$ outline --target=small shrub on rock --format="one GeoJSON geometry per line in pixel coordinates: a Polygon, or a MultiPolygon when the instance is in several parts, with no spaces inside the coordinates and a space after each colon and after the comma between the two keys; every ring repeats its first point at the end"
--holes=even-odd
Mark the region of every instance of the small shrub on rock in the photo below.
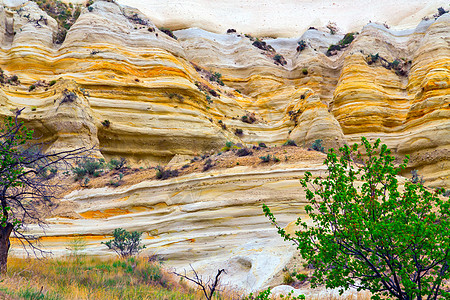
{"type": "Polygon", "coordinates": [[[120,159],[111,159],[109,163],[108,162],[108,167],[112,170],[120,170],[126,168],[126,166],[127,162],[125,158],[121,157],[120,159]]]}
{"type": "Polygon", "coordinates": [[[325,151],[323,146],[322,145],[322,141],[324,140],[320,139],[318,139],[314,141],[311,147],[313,150],[318,151],[324,153],[325,151]]]}
{"type": "Polygon", "coordinates": [[[161,180],[165,180],[170,178],[179,176],[179,171],[175,169],[176,170],[166,169],[161,166],[157,166],[156,169],[156,178],[161,180]]]}
{"type": "Polygon", "coordinates": [[[75,175],[75,181],[77,181],[82,179],[86,176],[99,177],[101,174],[105,163],[104,159],[100,159],[98,160],[94,158],[87,158],[83,160],[78,162],[76,167],[72,169],[72,171],[75,175]]]}
{"type": "Polygon", "coordinates": [[[299,52],[303,51],[306,47],[307,46],[305,41],[304,40],[300,40],[298,43],[297,52],[299,52]]]}
{"type": "Polygon", "coordinates": [[[172,30],[169,29],[164,27],[159,28],[160,32],[161,31],[172,38],[176,40],[179,39],[173,34],[172,30]]]}
{"type": "Polygon", "coordinates": [[[240,157],[247,156],[252,154],[252,150],[251,152],[248,148],[241,148],[236,151],[236,155],[240,157]]]}
{"type": "Polygon", "coordinates": [[[294,140],[289,139],[282,145],[285,146],[297,146],[297,145],[294,140]]]}
{"type": "Polygon", "coordinates": [[[205,162],[204,166],[203,167],[203,172],[207,171],[213,167],[212,161],[209,157],[205,162]]]}

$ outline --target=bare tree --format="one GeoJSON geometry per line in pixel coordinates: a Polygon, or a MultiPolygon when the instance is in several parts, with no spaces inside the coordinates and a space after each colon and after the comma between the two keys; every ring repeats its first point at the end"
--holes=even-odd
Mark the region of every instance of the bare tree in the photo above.
{"type": "Polygon", "coordinates": [[[32,242],[34,238],[23,233],[23,226],[31,223],[43,225],[45,213],[51,211],[57,192],[61,185],[57,179],[49,180],[60,169],[70,169],[72,161],[86,155],[92,149],[79,148],[65,151],[50,153],[44,153],[45,144],[39,143],[32,143],[33,137],[33,131],[27,129],[19,120],[19,116],[22,110],[17,110],[15,117],[10,116],[5,118],[4,124],[0,126],[0,208],[1,215],[0,234],[0,272],[5,273],[7,269],[7,261],[10,244],[10,237],[12,233],[21,241],[24,246],[29,246],[33,251],[38,250],[32,242]]]}
{"type": "Polygon", "coordinates": [[[210,278],[205,282],[203,281],[201,276],[196,272],[192,266],[191,264],[190,266],[193,272],[193,276],[192,278],[187,276],[186,271],[185,271],[184,275],[176,272],[173,272],[173,274],[190,281],[194,283],[199,286],[199,287],[203,292],[207,300],[211,300],[214,294],[214,292],[218,290],[219,284],[219,278],[222,273],[226,273],[225,269],[218,269],[217,273],[214,279],[210,278]]]}

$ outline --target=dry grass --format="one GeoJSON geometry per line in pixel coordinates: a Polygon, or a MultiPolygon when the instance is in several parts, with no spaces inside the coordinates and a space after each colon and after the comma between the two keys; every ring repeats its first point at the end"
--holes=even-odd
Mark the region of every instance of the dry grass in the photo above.
{"type": "Polygon", "coordinates": [[[124,260],[117,259],[103,260],[96,258],[78,257],[63,259],[28,259],[10,258],[8,265],[8,273],[0,284],[0,299],[9,299],[43,299],[141,299],[190,299],[194,300],[201,299],[200,293],[189,287],[163,268],[156,262],[150,262],[144,258],[131,258],[124,260]]]}
{"type": "MultiPolygon", "coordinates": [[[[30,259],[10,258],[7,273],[0,282],[0,299],[37,299],[41,300],[72,299],[106,299],[110,300],[119,299],[185,300],[197,300],[204,299],[203,294],[168,271],[158,262],[152,261],[147,258],[109,259],[81,256],[73,256],[68,258],[52,259],[30,259]]],[[[310,290],[312,295],[305,299],[318,300],[369,300],[371,295],[367,292],[360,292],[355,295],[345,296],[332,295],[326,296],[314,296],[314,290],[310,290]]],[[[243,299],[241,292],[226,290],[213,298],[217,300],[236,300],[243,299]]],[[[283,297],[272,297],[269,299],[293,299],[285,296],[283,297]]]]}

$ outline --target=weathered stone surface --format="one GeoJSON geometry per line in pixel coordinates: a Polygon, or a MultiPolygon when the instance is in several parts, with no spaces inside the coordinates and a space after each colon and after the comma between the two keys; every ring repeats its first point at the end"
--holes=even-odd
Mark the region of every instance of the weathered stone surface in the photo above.
{"type": "MultiPolygon", "coordinates": [[[[326,148],[359,142],[362,135],[372,140],[380,138],[400,157],[411,155],[409,170],[417,169],[431,187],[450,187],[450,14],[421,23],[414,29],[398,32],[373,23],[366,25],[349,46],[329,57],[324,54],[331,43],[337,44],[343,35],[332,35],[312,28],[297,39],[274,39],[265,41],[287,61],[285,66],[274,63],[274,54],[254,47],[250,38],[237,34],[217,34],[194,28],[175,31],[178,41],[163,33],[146,17],[136,10],[105,1],[95,1],[91,12],[85,8],[61,45],[54,44],[57,24],[31,1],[20,7],[20,12],[9,8],[0,9],[0,66],[8,76],[17,73],[21,84],[3,84],[0,89],[0,116],[12,115],[16,109],[26,107],[20,116],[41,140],[49,143],[50,150],[61,150],[83,146],[99,146],[97,155],[107,158],[123,156],[136,166],[170,162],[178,165],[186,158],[218,150],[228,141],[245,144],[265,143],[270,146],[292,139],[301,146],[310,147],[315,140],[322,139],[326,148]],[[378,54],[387,64],[397,60],[405,63],[404,74],[383,67],[382,62],[368,63],[368,56],[378,54]],[[49,19],[47,25],[37,26],[35,19],[39,14],[49,19]],[[304,39],[308,47],[300,53],[296,51],[297,41],[304,39]],[[209,79],[215,72],[220,73],[224,85],[209,79]],[[256,122],[243,122],[242,116],[255,116],[256,122]],[[141,25],[132,20],[135,13],[142,20],[141,25]],[[244,131],[242,135],[235,135],[236,128],[244,131]]],[[[292,221],[304,212],[305,198],[297,181],[307,169],[316,173],[322,170],[322,161],[301,161],[294,164],[265,168],[236,167],[232,169],[187,175],[165,181],[144,181],[130,187],[87,189],[73,192],[63,199],[74,207],[71,211],[51,219],[42,244],[57,254],[67,254],[67,242],[74,236],[83,235],[88,242],[87,253],[101,255],[110,253],[100,242],[109,239],[109,234],[117,227],[145,232],[146,254],[156,253],[168,257],[170,264],[180,268],[192,262],[195,268],[206,273],[214,273],[218,267],[229,266],[234,272],[225,280],[248,290],[261,289],[285,264],[295,251],[284,243],[262,214],[261,203],[272,206],[282,224],[292,228],[292,221]]],[[[41,234],[40,228],[31,227],[31,232],[41,234]]]]}

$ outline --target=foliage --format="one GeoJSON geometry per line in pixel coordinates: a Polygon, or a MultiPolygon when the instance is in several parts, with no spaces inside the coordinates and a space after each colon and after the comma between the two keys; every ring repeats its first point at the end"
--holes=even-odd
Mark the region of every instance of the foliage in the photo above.
{"type": "Polygon", "coordinates": [[[439,197],[443,190],[431,191],[419,183],[406,182],[403,189],[399,189],[396,175],[407,166],[408,156],[399,167],[394,167],[394,158],[385,144],[380,147],[380,140],[376,141],[373,146],[363,137],[361,145],[365,148],[365,159],[358,153],[358,145],[346,146],[340,149],[341,158],[331,148],[324,163],[327,167],[326,176],[313,178],[311,172],[306,172],[301,182],[306,191],[306,198],[312,204],[304,207],[313,224],[312,228],[299,217],[295,223],[301,228],[292,236],[276,223],[276,219],[267,206],[263,208],[265,213],[275,225],[282,237],[295,243],[306,265],[313,265],[311,283],[313,287],[323,283],[328,288],[339,288],[341,293],[345,290],[353,287],[359,290],[368,290],[373,294],[372,299],[391,297],[399,299],[435,299],[442,296],[447,300],[450,294],[442,288],[443,283],[450,278],[449,265],[450,233],[448,229],[450,225],[450,200],[439,197]],[[358,184],[359,179],[363,185],[358,184]]]}
{"type": "Polygon", "coordinates": [[[275,54],[273,58],[276,64],[282,65],[282,66],[287,64],[287,63],[284,57],[280,54],[275,54]]]}
{"type": "Polygon", "coordinates": [[[98,177],[101,175],[103,167],[105,166],[105,162],[104,159],[86,158],[83,159],[77,162],[77,166],[76,167],[72,169],[72,171],[75,175],[75,181],[77,181],[81,180],[86,176],[98,177]]]}
{"type": "Polygon", "coordinates": [[[111,124],[111,122],[110,121],[106,119],[107,120],[102,121],[102,125],[106,128],[109,128],[111,124]]]}
{"type": "Polygon", "coordinates": [[[179,175],[179,171],[175,169],[176,170],[166,169],[161,166],[157,166],[156,169],[156,178],[158,179],[165,180],[173,177],[177,177],[179,175]]]}
{"type": "Polygon", "coordinates": [[[212,161],[209,157],[205,162],[204,166],[203,167],[203,172],[204,172],[210,169],[214,166],[212,163],[212,161]]]}
{"type": "Polygon", "coordinates": [[[70,241],[69,242],[66,248],[70,253],[73,258],[79,259],[81,256],[81,252],[85,250],[87,246],[87,244],[86,240],[82,237],[76,237],[70,241]]]}
{"type": "MultiPolygon", "coordinates": [[[[62,1],[54,0],[35,0],[41,10],[45,11],[48,15],[56,20],[58,24],[58,31],[55,37],[55,43],[62,44],[68,31],[71,27],[76,21],[81,13],[81,5],[77,4],[68,4],[62,1]]],[[[47,20],[41,16],[41,21],[46,24],[47,20]]]]}
{"type": "Polygon", "coordinates": [[[446,13],[448,13],[448,10],[446,10],[442,7],[440,7],[437,9],[438,11],[437,13],[433,15],[436,19],[446,13]]]}
{"type": "Polygon", "coordinates": [[[247,114],[241,117],[241,121],[246,123],[251,124],[255,123],[257,119],[256,118],[256,117],[254,113],[247,113],[247,114]]]}
{"type": "Polygon", "coordinates": [[[303,75],[307,75],[308,73],[308,72],[307,68],[302,68],[302,70],[301,70],[303,75]]]}
{"type": "Polygon", "coordinates": [[[336,33],[338,30],[336,23],[330,21],[330,23],[329,21],[326,27],[327,28],[330,30],[330,34],[332,35],[336,34],[336,33]]]}
{"type": "Polygon", "coordinates": [[[139,251],[145,248],[145,245],[140,245],[141,241],[142,232],[132,231],[134,232],[129,232],[121,228],[114,229],[113,236],[114,237],[112,240],[105,242],[101,242],[104,244],[110,249],[115,251],[119,256],[123,257],[127,257],[132,256],[139,253],[139,251]]]}
{"type": "Polygon", "coordinates": [[[257,145],[262,148],[267,148],[267,145],[265,143],[261,142],[257,145]]]}
{"type": "Polygon", "coordinates": [[[379,58],[380,57],[378,53],[374,54],[376,55],[370,54],[368,55],[367,60],[368,64],[370,65],[377,62],[379,58]]]}
{"type": "MultiPolygon", "coordinates": [[[[272,297],[271,296],[271,291],[269,287],[267,290],[260,291],[257,295],[253,295],[253,293],[251,293],[247,296],[242,299],[243,300],[270,300],[274,298],[272,297]]],[[[280,296],[281,299],[290,300],[304,300],[307,298],[303,295],[296,296],[292,296],[292,292],[285,296],[281,295],[280,296]]]]}
{"type": "Polygon", "coordinates": [[[110,300],[133,299],[202,300],[200,296],[184,283],[180,284],[178,278],[169,273],[160,262],[156,261],[151,257],[132,257],[125,259],[117,258],[109,259],[86,256],[82,256],[77,259],[67,258],[51,258],[43,260],[16,258],[11,258],[9,270],[0,284],[0,290],[11,295],[11,299],[22,299],[24,293],[37,294],[43,285],[42,293],[46,300],[52,299],[106,299],[110,300]]]}
{"type": "Polygon", "coordinates": [[[342,49],[347,47],[354,39],[356,33],[348,33],[343,37],[345,38],[341,39],[337,45],[331,44],[333,45],[330,45],[326,53],[327,56],[331,56],[335,54],[337,53],[335,52],[342,50],[342,49]]]}
{"type": "Polygon", "coordinates": [[[235,135],[239,136],[243,135],[243,130],[239,128],[236,128],[234,134],[235,132],[235,135]]]}
{"type": "Polygon", "coordinates": [[[323,146],[322,145],[322,140],[320,139],[318,139],[314,141],[311,147],[313,150],[318,151],[324,153],[325,151],[323,146]]]}
{"type": "Polygon", "coordinates": [[[33,249],[38,250],[32,243],[30,237],[21,231],[21,225],[32,222],[42,225],[45,212],[51,211],[56,191],[61,187],[57,181],[48,182],[48,169],[54,176],[57,172],[57,168],[68,168],[71,160],[75,159],[87,151],[83,148],[47,154],[43,153],[43,145],[37,143],[33,145],[29,142],[33,139],[33,131],[27,129],[18,119],[22,110],[17,111],[15,117],[9,116],[4,119],[4,124],[0,128],[0,183],[1,189],[0,194],[1,216],[0,233],[0,272],[6,272],[8,252],[10,245],[9,239],[12,231],[17,238],[22,238],[23,245],[28,245],[33,249]]]}
{"type": "Polygon", "coordinates": [[[418,183],[422,184],[424,183],[423,176],[419,176],[418,171],[414,169],[414,170],[411,171],[412,176],[411,181],[413,183],[418,183]]]}
{"type": "Polygon", "coordinates": [[[119,158],[121,159],[114,159],[114,158],[109,161],[108,166],[111,170],[121,170],[125,168],[127,163],[126,159],[122,157],[119,158]]]}
{"type": "Polygon", "coordinates": [[[271,161],[272,159],[274,162],[278,162],[281,160],[274,155],[273,156],[269,154],[268,155],[259,157],[263,163],[267,163],[271,161]]]}
{"type": "Polygon", "coordinates": [[[354,39],[355,33],[347,33],[342,40],[340,40],[339,44],[342,45],[347,45],[351,43],[354,39]]]}
{"type": "Polygon", "coordinates": [[[36,87],[34,84],[32,85],[30,85],[29,90],[30,92],[34,90],[36,87]]]}
{"type": "MultiPolygon", "coordinates": [[[[209,78],[210,81],[213,81],[219,83],[219,85],[224,86],[224,84],[221,78],[222,78],[222,74],[218,72],[211,72],[209,78]]],[[[217,93],[216,95],[212,94],[213,96],[217,96],[217,93]]]]}
{"type": "Polygon", "coordinates": [[[296,50],[298,51],[296,52],[300,52],[303,51],[306,47],[307,46],[305,41],[304,40],[300,40],[297,44],[298,44],[298,46],[296,50]]]}
{"type": "Polygon", "coordinates": [[[285,146],[297,146],[297,145],[294,140],[289,139],[282,145],[285,146]]]}
{"type": "Polygon", "coordinates": [[[158,29],[161,31],[172,38],[176,40],[178,39],[169,28],[161,27],[158,29]]]}
{"type": "Polygon", "coordinates": [[[249,150],[251,149],[245,148],[241,148],[236,151],[236,156],[242,157],[245,156],[252,155],[252,151],[249,150]]]}

